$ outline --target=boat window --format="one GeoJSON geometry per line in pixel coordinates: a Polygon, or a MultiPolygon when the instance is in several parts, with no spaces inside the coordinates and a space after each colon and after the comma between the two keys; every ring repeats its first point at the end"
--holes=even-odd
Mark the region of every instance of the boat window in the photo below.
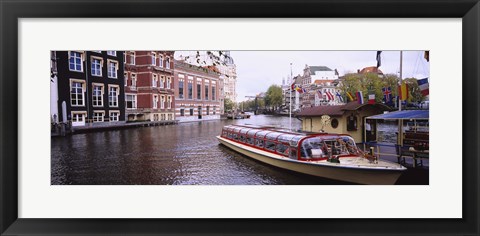
{"type": "Polygon", "coordinates": [[[276,140],[279,135],[280,137],[281,133],[274,132],[270,132],[272,133],[268,133],[266,136],[266,139],[269,140],[276,140]]]}
{"type": "Polygon", "coordinates": [[[323,141],[318,137],[311,137],[313,138],[308,138],[303,141],[302,146],[302,150],[301,154],[302,158],[308,159],[313,158],[321,158],[326,157],[327,153],[327,147],[323,141]]]}
{"type": "Polygon", "coordinates": [[[306,136],[295,136],[290,140],[289,144],[290,142],[290,146],[296,147],[298,146],[298,142],[303,138],[306,136]]]}
{"type": "Polygon", "coordinates": [[[251,129],[249,128],[245,128],[241,130],[240,133],[243,134],[247,134],[247,132],[251,129]]]}
{"type": "Polygon", "coordinates": [[[258,147],[259,147],[263,148],[264,144],[264,141],[260,139],[256,139],[255,141],[255,145],[258,147]]]}
{"type": "Polygon", "coordinates": [[[227,136],[230,140],[231,139],[233,138],[233,134],[229,132],[228,131],[227,136]]]}
{"type": "Polygon", "coordinates": [[[234,132],[235,132],[239,133],[242,128],[243,127],[236,127],[234,128],[234,132]]]}
{"type": "Polygon", "coordinates": [[[247,137],[246,142],[249,144],[253,145],[254,139],[253,137],[247,137]]]}
{"type": "Polygon", "coordinates": [[[292,148],[291,146],[290,151],[290,155],[288,156],[292,159],[297,159],[297,148],[292,148]]]}
{"type": "Polygon", "coordinates": [[[282,143],[280,143],[276,145],[276,149],[277,153],[282,154],[280,155],[288,156],[288,146],[282,143]]]}
{"type": "Polygon", "coordinates": [[[244,135],[240,135],[239,141],[241,142],[245,142],[246,140],[245,136],[244,135]]]}
{"type": "Polygon", "coordinates": [[[252,137],[256,136],[255,135],[255,133],[256,133],[260,130],[255,129],[251,129],[253,130],[249,130],[247,133],[247,136],[252,137]]]}
{"type": "Polygon", "coordinates": [[[265,148],[269,150],[275,151],[275,143],[271,141],[266,140],[268,141],[265,142],[265,148]]]}
{"type": "Polygon", "coordinates": [[[238,140],[238,137],[239,135],[235,133],[233,135],[233,139],[236,140],[238,140]]]}
{"type": "Polygon", "coordinates": [[[278,137],[278,141],[287,143],[295,137],[297,136],[290,134],[282,134],[282,135],[278,137]]]}
{"type": "Polygon", "coordinates": [[[271,131],[261,131],[257,133],[256,134],[257,139],[258,138],[262,138],[262,140],[265,136],[265,135],[269,133],[271,131]]]}

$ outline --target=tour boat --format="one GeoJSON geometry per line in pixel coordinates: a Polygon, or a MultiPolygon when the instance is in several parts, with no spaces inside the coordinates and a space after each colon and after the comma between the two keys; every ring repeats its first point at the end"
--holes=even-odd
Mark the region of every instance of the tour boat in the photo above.
{"type": "Polygon", "coordinates": [[[311,175],[348,182],[364,184],[376,184],[381,185],[394,184],[406,168],[399,164],[379,159],[372,153],[365,153],[360,150],[351,136],[344,134],[320,133],[307,133],[293,132],[273,127],[246,125],[228,125],[223,128],[221,135],[216,137],[220,143],[240,153],[257,160],[280,168],[311,175]]]}

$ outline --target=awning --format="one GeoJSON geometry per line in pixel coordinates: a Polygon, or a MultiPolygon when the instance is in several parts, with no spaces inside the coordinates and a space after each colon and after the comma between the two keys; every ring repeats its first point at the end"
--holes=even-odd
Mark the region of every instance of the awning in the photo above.
{"type": "Polygon", "coordinates": [[[393,120],[400,120],[398,119],[405,120],[411,119],[424,120],[428,120],[429,118],[429,110],[405,110],[403,111],[398,111],[381,114],[368,117],[365,119],[372,119],[393,120]]]}

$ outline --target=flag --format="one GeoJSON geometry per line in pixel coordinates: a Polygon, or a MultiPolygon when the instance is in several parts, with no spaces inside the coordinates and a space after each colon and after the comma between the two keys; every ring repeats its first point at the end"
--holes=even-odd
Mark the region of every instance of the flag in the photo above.
{"type": "Polygon", "coordinates": [[[358,91],[356,94],[357,100],[359,104],[363,104],[363,96],[362,91],[358,91]]]}
{"type": "Polygon", "coordinates": [[[344,100],[340,93],[338,92],[336,92],[336,96],[338,97],[339,101],[343,103],[344,101],[344,100]]]}
{"type": "Polygon", "coordinates": [[[349,101],[354,101],[354,99],[351,93],[347,91],[346,93],[347,97],[351,100],[349,101]]]}
{"type": "Polygon", "coordinates": [[[291,89],[292,91],[295,90],[296,86],[296,84],[294,83],[291,84],[291,89]]]}
{"type": "Polygon", "coordinates": [[[375,104],[375,94],[370,94],[368,95],[369,99],[368,104],[375,104]]]}
{"type": "Polygon", "coordinates": [[[384,100],[386,104],[387,104],[391,103],[392,97],[391,91],[391,87],[385,87],[383,88],[382,89],[383,94],[384,96],[384,100]]]}
{"type": "Polygon", "coordinates": [[[429,61],[429,51],[425,51],[424,53],[424,57],[428,63],[429,61]]]}
{"type": "Polygon", "coordinates": [[[381,66],[381,52],[383,51],[377,51],[377,57],[376,55],[377,64],[377,68],[381,66]]]}
{"type": "Polygon", "coordinates": [[[328,91],[326,91],[327,99],[330,100],[334,100],[334,97],[332,93],[328,91]]]}
{"type": "Polygon", "coordinates": [[[428,78],[423,78],[425,79],[418,80],[417,82],[421,91],[422,95],[426,96],[429,95],[429,85],[428,78]]]}
{"type": "Polygon", "coordinates": [[[403,101],[407,100],[409,96],[408,91],[408,86],[405,82],[401,82],[403,83],[398,87],[399,100],[403,101]]]}

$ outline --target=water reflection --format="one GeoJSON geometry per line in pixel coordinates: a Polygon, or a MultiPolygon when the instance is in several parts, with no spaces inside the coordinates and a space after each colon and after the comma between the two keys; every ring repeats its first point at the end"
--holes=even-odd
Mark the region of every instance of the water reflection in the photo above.
{"type": "MultiPolygon", "coordinates": [[[[52,184],[101,185],[117,184],[124,185],[138,184],[143,185],[151,184],[160,185],[238,185],[283,184],[340,184],[336,182],[308,176],[287,171],[258,162],[231,150],[219,144],[215,137],[220,134],[222,127],[229,124],[246,124],[279,125],[283,127],[289,127],[289,117],[279,117],[259,115],[243,120],[225,120],[187,123],[171,126],[149,127],[74,135],[62,138],[52,138],[52,184]]],[[[292,128],[297,129],[302,125],[299,120],[292,119],[292,128]]]]}

